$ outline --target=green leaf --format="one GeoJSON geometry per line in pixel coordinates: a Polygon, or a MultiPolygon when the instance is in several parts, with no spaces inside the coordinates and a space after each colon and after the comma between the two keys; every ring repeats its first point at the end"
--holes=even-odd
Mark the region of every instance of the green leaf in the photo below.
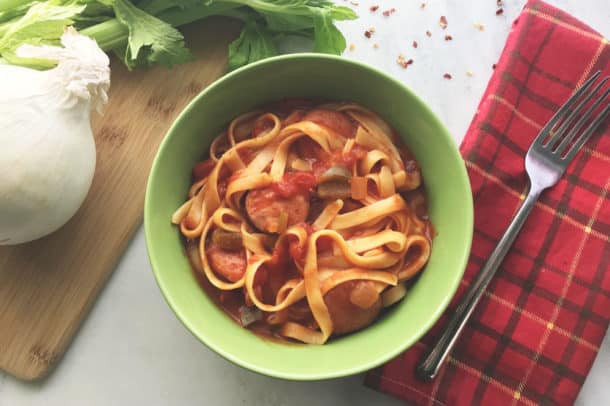
{"type": "Polygon", "coordinates": [[[24,15],[27,11],[33,4],[31,2],[27,3],[21,4],[16,7],[0,12],[0,28],[5,23],[11,20],[15,19],[24,15]]]}
{"type": "Polygon", "coordinates": [[[318,15],[314,17],[314,51],[319,52],[340,55],[346,47],[346,41],[343,35],[334,24],[330,13],[326,11],[321,11],[318,15]]]}
{"type": "Polygon", "coordinates": [[[138,66],[149,66],[157,63],[167,67],[186,62],[192,59],[192,55],[185,45],[183,35],[169,24],[155,17],[136,7],[128,0],[102,0],[112,6],[118,20],[129,29],[127,46],[124,52],[124,61],[128,68],[132,69],[138,66]]]}
{"type": "Polygon", "coordinates": [[[278,54],[278,52],[271,35],[267,28],[254,21],[247,21],[244,26],[239,37],[229,45],[229,50],[228,69],[233,70],[246,64],[278,54]]]}
{"type": "Polygon", "coordinates": [[[55,61],[18,57],[15,52],[19,46],[24,44],[37,45],[59,45],[59,39],[65,28],[73,23],[74,19],[86,6],[72,2],[63,4],[56,0],[51,0],[46,2],[34,4],[22,17],[0,25],[0,55],[10,63],[40,69],[50,68],[56,65],[55,61]]]}
{"type": "Polygon", "coordinates": [[[266,22],[269,29],[274,31],[293,32],[314,27],[314,20],[315,16],[321,13],[329,14],[331,19],[342,20],[349,20],[357,18],[356,13],[350,8],[342,6],[335,6],[332,2],[325,0],[257,0],[253,1],[247,0],[240,1],[240,2],[253,8],[265,17],[266,22]]]}
{"type": "Polygon", "coordinates": [[[349,20],[353,20],[359,18],[355,11],[348,7],[342,6],[333,6],[330,10],[331,18],[341,21],[349,20]]]}

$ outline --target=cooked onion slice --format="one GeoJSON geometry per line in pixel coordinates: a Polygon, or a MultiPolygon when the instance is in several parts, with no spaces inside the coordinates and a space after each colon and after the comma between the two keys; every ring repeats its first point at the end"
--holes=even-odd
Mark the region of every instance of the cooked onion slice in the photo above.
{"type": "Polygon", "coordinates": [[[403,299],[407,292],[406,287],[404,283],[399,283],[399,284],[389,289],[382,293],[382,299],[383,307],[388,307],[394,304],[403,299]]]}

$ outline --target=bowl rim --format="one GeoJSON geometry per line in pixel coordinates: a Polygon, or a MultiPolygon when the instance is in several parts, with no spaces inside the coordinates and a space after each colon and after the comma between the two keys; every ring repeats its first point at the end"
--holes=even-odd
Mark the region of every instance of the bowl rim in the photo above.
{"type": "Polygon", "coordinates": [[[153,216],[151,204],[152,185],[160,166],[160,156],[179,125],[195,108],[199,101],[224,83],[248,70],[290,60],[315,59],[350,65],[367,70],[398,87],[412,98],[430,117],[434,127],[439,130],[445,142],[453,146],[450,150],[452,158],[462,163],[459,173],[455,174],[458,182],[463,183],[468,190],[472,190],[464,161],[455,142],[447,129],[428,105],[411,89],[387,73],[371,65],[341,56],[308,52],[302,52],[275,56],[254,62],[223,75],[210,84],[192,99],[174,120],[164,136],[155,155],[147,181],[144,206],[144,227],[146,247],[149,260],[156,282],[165,300],[177,318],[193,336],[217,354],[239,366],[258,373],[272,377],[297,381],[309,381],[345,377],[370,370],[394,358],[415,344],[438,320],[454,296],[464,275],[471,250],[474,224],[473,202],[471,193],[467,193],[464,203],[464,216],[467,225],[464,248],[459,258],[455,258],[455,267],[457,271],[451,281],[447,294],[431,314],[426,323],[421,326],[420,333],[414,335],[412,340],[407,340],[401,345],[389,350],[385,354],[374,361],[362,364],[356,367],[338,369],[328,372],[312,372],[298,373],[282,371],[251,363],[235,356],[196,329],[181,311],[160,278],[160,261],[151,248],[153,237],[148,226],[153,216]]]}

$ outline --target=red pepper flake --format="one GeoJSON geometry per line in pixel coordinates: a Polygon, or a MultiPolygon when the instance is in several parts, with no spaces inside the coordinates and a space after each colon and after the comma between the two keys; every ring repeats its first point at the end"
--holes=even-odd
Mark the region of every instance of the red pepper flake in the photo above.
{"type": "Polygon", "coordinates": [[[426,36],[431,37],[432,35],[433,34],[429,31],[426,31],[426,36]]]}
{"type": "Polygon", "coordinates": [[[439,24],[442,29],[446,29],[447,25],[448,25],[447,18],[445,16],[441,16],[439,22],[439,24]]]}
{"type": "Polygon", "coordinates": [[[496,15],[500,15],[503,14],[503,10],[504,12],[503,8],[500,8],[496,10],[496,15]]]}
{"type": "Polygon", "coordinates": [[[503,5],[503,1],[501,0],[497,0],[497,5],[498,7],[502,7],[503,5]]]}
{"type": "Polygon", "coordinates": [[[379,8],[379,6],[378,5],[374,5],[370,7],[370,11],[372,12],[376,12],[379,8]]]}
{"type": "Polygon", "coordinates": [[[451,41],[453,39],[451,35],[445,35],[444,39],[446,40],[444,41],[451,41]]]}
{"type": "Polygon", "coordinates": [[[388,17],[392,14],[396,12],[396,9],[394,8],[389,9],[382,12],[383,16],[388,17]]]}
{"type": "Polygon", "coordinates": [[[445,73],[443,76],[444,78],[449,80],[453,78],[452,77],[449,73],[445,73]]]}
{"type": "Polygon", "coordinates": [[[406,60],[404,55],[402,54],[401,53],[398,57],[397,62],[403,69],[406,69],[409,65],[413,64],[413,59],[406,60]]]}
{"type": "Polygon", "coordinates": [[[368,30],[367,29],[364,33],[365,37],[367,38],[371,38],[372,34],[372,32],[368,30]]]}
{"type": "Polygon", "coordinates": [[[418,46],[418,45],[417,41],[413,41],[412,46],[414,47],[412,48],[417,48],[418,46]]]}
{"type": "Polygon", "coordinates": [[[495,70],[497,66],[497,64],[493,64],[492,66],[492,70],[493,68],[495,70]]]}
{"type": "Polygon", "coordinates": [[[427,4],[424,2],[422,2],[420,6],[420,9],[424,9],[425,8],[427,4]]]}

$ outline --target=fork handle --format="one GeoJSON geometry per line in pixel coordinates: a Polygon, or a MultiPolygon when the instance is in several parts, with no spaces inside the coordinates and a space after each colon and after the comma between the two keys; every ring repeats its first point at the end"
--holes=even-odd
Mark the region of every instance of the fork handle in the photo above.
{"type": "Polygon", "coordinates": [[[434,379],[445,359],[451,351],[461,332],[492,278],[495,274],[539,197],[542,189],[531,187],[524,201],[502,237],[473,281],[456,310],[443,330],[436,343],[429,351],[418,366],[416,371],[418,378],[428,381],[434,379]]]}

